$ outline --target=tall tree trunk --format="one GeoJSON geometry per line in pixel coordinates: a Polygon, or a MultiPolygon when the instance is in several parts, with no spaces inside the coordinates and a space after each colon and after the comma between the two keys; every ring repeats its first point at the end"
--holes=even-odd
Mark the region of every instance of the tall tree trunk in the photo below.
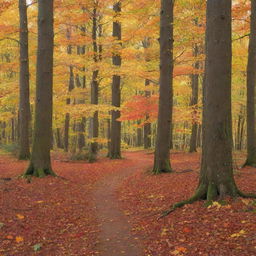
{"type": "MultiPolygon", "coordinates": [[[[196,118],[197,112],[198,97],[199,81],[199,74],[197,73],[195,73],[191,75],[191,80],[192,94],[190,106],[192,106],[193,110],[192,115],[192,130],[190,140],[190,146],[189,151],[190,153],[198,151],[197,150],[197,143],[196,145],[197,139],[197,131],[198,127],[196,118]]],[[[199,53],[198,45],[196,43],[193,48],[193,57],[197,58],[199,53]]],[[[197,59],[193,66],[195,70],[199,71],[199,62],[197,59]]]]}
{"type": "Polygon", "coordinates": [[[250,27],[249,48],[248,56],[247,73],[247,157],[245,165],[252,166],[256,167],[256,126],[255,121],[256,123],[255,110],[255,97],[256,75],[256,0],[251,0],[251,23],[250,27]]]}
{"type": "MultiPolygon", "coordinates": [[[[67,152],[69,151],[69,138],[70,120],[70,113],[66,113],[65,117],[64,130],[64,151],[67,152]]],[[[75,80],[74,76],[73,67],[71,64],[69,67],[69,79],[68,88],[68,92],[70,92],[74,89],[75,85],[75,80]]],[[[67,50],[67,54],[71,55],[72,53],[72,46],[70,45],[68,45],[67,50]]],[[[71,30],[67,29],[67,38],[68,40],[71,39],[71,30]]],[[[72,104],[71,103],[71,99],[69,98],[67,98],[66,103],[68,105],[72,104]]]]}
{"type": "Polygon", "coordinates": [[[255,195],[248,194],[244,194],[238,189],[234,180],[232,157],[232,127],[231,104],[231,73],[232,57],[231,34],[231,14],[232,0],[207,0],[207,7],[206,42],[206,66],[204,88],[203,96],[204,100],[203,121],[203,139],[202,158],[199,184],[195,193],[190,199],[182,201],[173,205],[171,209],[165,212],[163,216],[167,215],[176,209],[200,199],[206,199],[210,202],[217,199],[217,197],[222,198],[226,196],[236,197],[240,195],[244,197],[255,197],[255,195]]]}
{"type": "Polygon", "coordinates": [[[173,95],[172,81],[173,69],[173,10],[174,0],[161,0],[161,6],[160,29],[160,88],[158,117],[157,128],[157,136],[154,159],[154,164],[153,173],[157,174],[164,172],[171,172],[170,157],[170,140],[171,134],[173,95]]]}
{"type": "MultiPolygon", "coordinates": [[[[120,117],[120,111],[118,110],[112,110],[111,135],[111,143],[110,158],[114,159],[118,159],[121,158],[121,122],[116,120],[120,117]]],[[[120,90],[121,79],[120,75],[115,74],[113,77],[112,84],[112,105],[115,107],[120,107],[121,99],[121,88],[120,90]]],[[[114,4],[113,9],[115,13],[114,18],[116,19],[113,23],[113,37],[118,41],[122,40],[121,39],[121,24],[118,19],[120,17],[121,13],[121,3],[120,1],[114,4]]],[[[112,61],[114,66],[119,67],[121,66],[121,59],[120,50],[121,44],[117,43],[116,49],[113,53],[112,61]]]]}
{"type": "Polygon", "coordinates": [[[231,68],[232,58],[231,35],[231,0],[219,0],[221,1],[207,0],[207,18],[206,41],[206,64],[203,123],[203,136],[202,159],[199,185],[195,197],[200,198],[207,198],[208,201],[215,200],[217,196],[224,197],[227,195],[236,197],[239,193],[234,180],[233,173],[232,150],[232,129],[231,106],[231,68]]]}
{"type": "Polygon", "coordinates": [[[20,87],[19,100],[19,135],[20,133],[19,140],[19,156],[18,154],[19,159],[27,159],[30,157],[29,140],[29,135],[30,113],[29,90],[29,64],[28,41],[28,30],[27,9],[26,0],[19,0],[19,5],[20,27],[20,66],[19,83],[20,87]]]}
{"type": "MultiPolygon", "coordinates": [[[[149,119],[149,115],[147,114],[145,118],[145,123],[143,128],[144,136],[144,149],[147,149],[151,147],[151,123],[147,122],[149,119]]],[[[150,61],[150,57],[149,50],[151,43],[151,38],[147,37],[142,42],[144,49],[145,55],[145,59],[146,63],[149,63],[150,61]]],[[[146,87],[150,85],[150,81],[149,79],[145,79],[145,97],[149,98],[150,96],[151,98],[151,93],[146,87]]]]}
{"type": "MultiPolygon", "coordinates": [[[[93,57],[95,65],[99,60],[98,55],[97,32],[97,26],[98,28],[97,21],[97,11],[96,6],[93,10],[93,26],[92,31],[93,47],[94,55],[93,57]]],[[[91,85],[91,104],[98,105],[98,97],[99,91],[98,76],[99,70],[94,70],[91,85]]],[[[98,138],[99,128],[99,124],[98,111],[95,111],[92,118],[91,117],[91,122],[90,129],[92,129],[91,133],[92,137],[93,141],[94,140],[98,138]]],[[[90,143],[89,152],[89,162],[93,162],[96,161],[98,149],[98,142],[94,141],[90,143]]]]}
{"type": "Polygon", "coordinates": [[[43,177],[47,175],[55,175],[53,171],[52,171],[50,155],[52,132],[52,96],[53,74],[53,41],[54,37],[53,28],[53,0],[38,0],[38,48],[37,52],[36,85],[35,119],[34,124],[33,144],[30,164],[24,175],[30,175],[39,177],[43,177]]]}

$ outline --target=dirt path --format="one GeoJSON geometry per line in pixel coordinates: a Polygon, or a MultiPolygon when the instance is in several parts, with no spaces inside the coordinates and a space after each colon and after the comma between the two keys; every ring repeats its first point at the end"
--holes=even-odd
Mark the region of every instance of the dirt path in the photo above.
{"type": "MultiPolygon", "coordinates": [[[[129,176],[133,174],[140,168],[144,168],[148,165],[148,161],[142,161],[139,166],[129,168],[125,169],[121,169],[116,175],[112,174],[105,177],[97,186],[94,195],[96,205],[97,217],[100,224],[101,233],[99,239],[99,243],[97,246],[97,250],[100,256],[143,256],[143,249],[140,242],[133,237],[131,233],[131,227],[127,218],[119,207],[118,200],[115,193],[123,180],[129,176]]],[[[134,164],[138,164],[137,162],[134,164]]]]}

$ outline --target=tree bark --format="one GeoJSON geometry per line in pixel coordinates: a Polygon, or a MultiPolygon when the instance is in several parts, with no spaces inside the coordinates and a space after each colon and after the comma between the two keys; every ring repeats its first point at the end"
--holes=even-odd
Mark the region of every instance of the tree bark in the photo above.
{"type": "MultiPolygon", "coordinates": [[[[198,127],[196,118],[197,112],[198,97],[199,81],[199,74],[197,73],[195,73],[191,75],[191,80],[192,94],[190,106],[193,108],[192,117],[192,130],[190,140],[190,146],[189,151],[190,153],[198,151],[197,150],[197,133],[198,127]]],[[[199,53],[198,45],[196,43],[193,48],[193,57],[197,58],[199,53]]],[[[199,66],[200,64],[198,60],[197,59],[193,66],[194,69],[199,70],[199,66]]]]}
{"type": "Polygon", "coordinates": [[[54,38],[53,27],[53,0],[38,0],[38,48],[37,52],[36,85],[36,91],[35,114],[34,126],[33,143],[30,164],[25,173],[25,176],[30,175],[39,177],[43,177],[47,175],[55,175],[53,171],[52,171],[50,155],[52,132],[52,96],[53,74],[53,42],[54,38]]]}
{"type": "MultiPolygon", "coordinates": [[[[114,159],[118,159],[121,158],[121,122],[116,120],[121,117],[120,116],[120,111],[118,110],[112,110],[111,117],[112,115],[111,130],[111,143],[110,158],[114,159]]],[[[115,11],[114,19],[118,19],[113,22],[113,37],[116,39],[117,43],[117,47],[113,53],[112,61],[113,65],[117,67],[121,67],[121,58],[120,51],[121,43],[118,42],[119,41],[121,40],[121,24],[118,20],[119,17],[121,13],[121,3],[120,1],[116,3],[115,3],[113,7],[114,13],[115,11]]],[[[121,91],[120,87],[121,83],[121,79],[120,75],[115,74],[112,79],[112,105],[115,107],[120,107],[121,99],[121,91]]]]}
{"type": "MultiPolygon", "coordinates": [[[[98,111],[95,111],[90,121],[91,121],[90,129],[92,130],[91,132],[92,138],[94,141],[91,142],[89,148],[89,162],[95,162],[97,158],[98,147],[98,143],[95,141],[98,137],[99,133],[99,122],[98,111]]],[[[99,62],[98,54],[97,33],[97,26],[98,28],[97,21],[97,9],[96,6],[93,10],[93,26],[92,30],[93,48],[94,53],[93,58],[95,64],[99,62]]],[[[91,104],[98,105],[99,86],[98,79],[99,70],[95,69],[93,72],[92,80],[91,85],[91,104]]]]}
{"type": "Polygon", "coordinates": [[[247,69],[247,157],[246,161],[244,165],[252,166],[256,167],[256,128],[255,121],[256,123],[255,110],[255,97],[256,75],[256,0],[251,0],[251,16],[249,44],[248,60],[247,69]]]}
{"type": "MultiPolygon", "coordinates": [[[[64,132],[64,151],[67,152],[69,151],[69,137],[70,119],[70,113],[66,113],[65,117],[64,132]]],[[[75,80],[74,76],[73,67],[71,64],[69,67],[69,79],[68,88],[68,92],[70,92],[74,89],[75,85],[75,80]]],[[[72,46],[70,45],[68,45],[67,50],[67,54],[71,55],[72,53],[72,46]]],[[[68,29],[67,32],[67,39],[69,40],[71,37],[71,30],[68,29]]],[[[69,98],[67,98],[66,103],[68,105],[72,104],[71,103],[71,99],[69,98]]]]}
{"type": "Polygon", "coordinates": [[[157,174],[165,172],[171,172],[170,156],[171,126],[172,122],[173,88],[172,84],[173,66],[173,10],[174,0],[161,0],[161,6],[160,29],[160,84],[159,107],[158,113],[157,132],[157,136],[155,149],[153,173],[157,174]]]}
{"type": "Polygon", "coordinates": [[[28,30],[27,9],[26,0],[19,0],[19,5],[20,27],[20,65],[19,84],[20,88],[19,99],[19,135],[20,133],[19,140],[19,152],[18,159],[29,159],[30,156],[29,139],[30,111],[29,92],[29,64],[28,41],[28,30]]]}
{"type": "Polygon", "coordinates": [[[238,195],[239,193],[234,180],[233,173],[232,148],[232,129],[231,106],[231,70],[232,58],[231,35],[231,0],[219,0],[221,1],[207,0],[207,18],[206,41],[206,66],[204,100],[203,127],[203,136],[202,159],[199,185],[196,194],[199,198],[207,198],[208,201],[215,200],[217,196],[224,197],[228,195],[233,197],[238,195]]]}

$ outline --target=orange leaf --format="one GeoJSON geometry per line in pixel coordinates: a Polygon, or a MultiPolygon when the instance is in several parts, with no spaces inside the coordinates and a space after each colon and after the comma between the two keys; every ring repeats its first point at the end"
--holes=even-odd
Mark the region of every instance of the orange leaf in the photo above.
{"type": "Polygon", "coordinates": [[[188,250],[184,247],[176,247],[175,249],[180,252],[184,253],[188,250]]]}
{"type": "Polygon", "coordinates": [[[16,242],[19,243],[24,241],[23,237],[19,236],[16,236],[16,242]]]}
{"type": "Polygon", "coordinates": [[[183,232],[188,233],[192,232],[191,231],[191,229],[187,227],[186,226],[183,230],[183,232]]]}
{"type": "Polygon", "coordinates": [[[26,218],[22,215],[20,214],[18,214],[16,215],[18,219],[23,219],[26,218]]]}

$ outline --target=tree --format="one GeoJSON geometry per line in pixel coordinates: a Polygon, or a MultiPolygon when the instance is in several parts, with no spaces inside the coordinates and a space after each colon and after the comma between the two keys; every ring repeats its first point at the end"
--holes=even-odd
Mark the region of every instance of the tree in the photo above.
{"type": "MultiPolygon", "coordinates": [[[[144,125],[144,148],[147,149],[151,147],[151,137],[150,139],[151,133],[151,124],[152,123],[146,122],[144,125]]],[[[150,60],[149,56],[148,51],[150,47],[150,40],[152,40],[148,37],[145,37],[145,38],[142,43],[143,47],[144,47],[145,55],[145,59],[146,63],[150,62],[150,60]]],[[[146,89],[145,90],[145,97],[150,97],[151,95],[150,91],[146,89]]],[[[145,85],[146,87],[150,85],[150,83],[149,79],[145,79],[145,85]]],[[[145,120],[148,121],[149,117],[149,115],[146,115],[145,120]]]]}
{"type": "MultiPolygon", "coordinates": [[[[112,110],[111,115],[111,121],[112,119],[111,126],[111,137],[109,157],[113,159],[116,159],[121,158],[121,123],[116,119],[120,118],[120,111],[118,110],[112,110]]],[[[121,66],[120,46],[121,34],[121,22],[120,24],[119,18],[121,11],[121,2],[119,1],[114,4],[113,9],[115,13],[114,17],[113,28],[113,36],[116,40],[117,41],[117,45],[115,49],[114,50],[112,60],[114,66],[119,67],[121,66]]],[[[121,92],[120,88],[121,82],[121,76],[117,74],[114,74],[112,80],[112,105],[115,107],[120,107],[121,97],[121,92]]]]}
{"type": "Polygon", "coordinates": [[[256,123],[255,108],[255,97],[256,75],[256,0],[251,0],[251,17],[250,26],[249,49],[248,55],[247,72],[247,157],[246,161],[244,165],[252,166],[256,167],[256,126],[255,121],[256,123]]]}
{"type": "MultiPolygon", "coordinates": [[[[197,139],[198,125],[195,119],[196,119],[197,111],[198,98],[199,82],[199,74],[197,73],[195,73],[191,75],[191,79],[192,95],[190,105],[191,105],[193,109],[192,124],[192,131],[190,141],[190,146],[189,151],[190,153],[198,151],[197,150],[197,139]]],[[[193,55],[195,58],[198,57],[199,51],[198,47],[199,48],[197,44],[196,43],[193,47],[193,55]]],[[[199,66],[199,62],[197,59],[193,66],[198,72],[199,66]]]]}
{"type": "Polygon", "coordinates": [[[29,90],[29,66],[28,43],[28,28],[27,9],[26,0],[19,0],[19,5],[20,27],[20,75],[19,73],[20,78],[19,85],[20,85],[19,100],[19,153],[19,159],[27,159],[30,157],[29,140],[29,133],[30,113],[29,90]]]}
{"type": "Polygon", "coordinates": [[[207,0],[207,7],[206,44],[206,68],[205,73],[204,96],[203,125],[203,138],[202,157],[199,184],[195,193],[190,199],[174,204],[170,210],[164,213],[164,215],[168,214],[177,208],[200,199],[206,199],[210,202],[218,198],[224,198],[227,196],[235,197],[239,196],[250,197],[254,197],[254,195],[245,195],[238,189],[235,182],[233,173],[232,150],[232,127],[231,104],[231,72],[232,56],[231,33],[231,12],[232,0],[222,0],[218,1],[212,0],[207,0]]]}
{"type": "MultiPolygon", "coordinates": [[[[97,19],[97,9],[98,1],[94,2],[93,14],[92,21],[93,19],[92,26],[93,51],[94,52],[93,59],[96,65],[99,60],[98,56],[98,47],[99,49],[97,42],[97,26],[98,28],[97,19]]],[[[92,81],[91,84],[91,104],[93,104],[97,105],[98,103],[99,87],[98,78],[99,70],[97,69],[93,71],[92,81]]],[[[94,111],[92,119],[91,117],[91,123],[90,127],[91,131],[92,139],[98,138],[99,130],[99,122],[98,111],[94,111]]],[[[89,162],[93,162],[96,161],[98,148],[98,142],[94,141],[90,143],[89,153],[90,151],[89,158],[89,162]]]]}
{"type": "Polygon", "coordinates": [[[164,172],[171,172],[170,157],[170,144],[172,117],[172,107],[173,103],[172,101],[173,91],[172,86],[173,64],[173,10],[174,0],[162,0],[161,3],[160,31],[160,85],[159,106],[158,115],[156,144],[155,148],[154,163],[153,173],[157,174],[164,172]]]}
{"type": "Polygon", "coordinates": [[[34,127],[32,151],[30,164],[24,175],[25,176],[30,175],[38,177],[43,177],[47,175],[56,175],[52,170],[51,164],[50,153],[52,138],[52,96],[53,74],[53,42],[54,38],[53,27],[53,0],[38,0],[38,48],[37,52],[36,85],[36,91],[35,114],[34,127]]]}

